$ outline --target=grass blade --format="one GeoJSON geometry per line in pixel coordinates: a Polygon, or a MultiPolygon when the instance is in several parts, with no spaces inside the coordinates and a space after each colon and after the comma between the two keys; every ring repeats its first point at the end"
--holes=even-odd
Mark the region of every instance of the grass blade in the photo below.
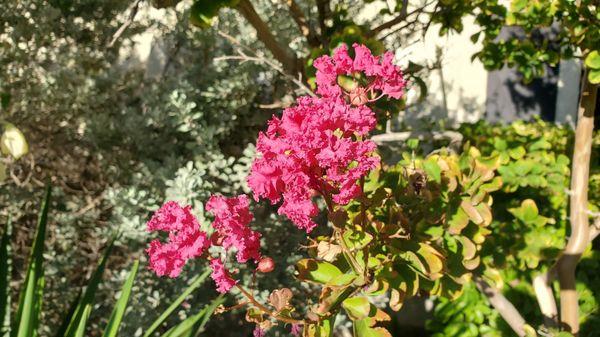
{"type": "Polygon", "coordinates": [[[86,306],[82,314],[82,316],[77,326],[77,328],[75,332],[75,337],[84,337],[85,335],[85,330],[87,321],[91,312],[92,307],[90,306],[86,306]]]}
{"type": "Polygon", "coordinates": [[[202,285],[210,273],[210,270],[208,270],[202,274],[198,275],[192,282],[188,288],[165,310],[153,323],[146,331],[142,337],[147,337],[151,336],[162,323],[167,319],[169,315],[173,313],[176,308],[195,290],[202,285]]]}
{"type": "Polygon", "coordinates": [[[84,329],[87,319],[85,316],[85,312],[91,309],[97,289],[102,280],[102,276],[106,267],[107,261],[112,251],[117,235],[114,235],[106,248],[102,258],[96,269],[90,278],[82,297],[76,308],[72,318],[64,335],[66,337],[75,337],[80,326],[84,323],[84,329]]]}
{"type": "Polygon", "coordinates": [[[33,337],[37,335],[37,329],[39,322],[39,317],[41,310],[44,283],[43,258],[44,245],[51,188],[48,185],[38,218],[36,233],[32,247],[25,279],[20,293],[18,306],[11,331],[11,336],[16,337],[33,337]]]}
{"type": "Polygon", "coordinates": [[[224,295],[220,295],[217,299],[213,300],[199,325],[196,328],[194,332],[194,336],[199,336],[204,330],[205,326],[208,322],[210,318],[219,305],[220,305],[225,301],[225,297],[224,295]]]}
{"type": "Polygon", "coordinates": [[[168,330],[162,337],[191,337],[202,331],[206,323],[218,305],[222,304],[224,301],[224,296],[221,295],[214,300],[208,305],[199,312],[193,316],[189,317],[180,323],[168,330]]]}
{"type": "Polygon", "coordinates": [[[68,312],[63,316],[61,325],[59,327],[55,335],[55,337],[64,337],[67,329],[77,308],[79,302],[80,302],[82,295],[82,291],[80,288],[77,293],[77,295],[71,303],[68,312]]]}
{"type": "Polygon", "coordinates": [[[9,217],[4,232],[0,241],[0,262],[1,260],[0,266],[0,336],[4,337],[8,337],[10,332],[10,307],[11,303],[10,298],[10,285],[9,285],[11,274],[10,245],[10,240],[12,228],[10,215],[9,217]]]}
{"type": "Polygon", "coordinates": [[[139,261],[136,259],[127,279],[124,284],[119,298],[112,313],[106,328],[104,332],[103,337],[116,337],[123,317],[126,309],[127,305],[132,289],[135,278],[139,265],[139,261]]]}

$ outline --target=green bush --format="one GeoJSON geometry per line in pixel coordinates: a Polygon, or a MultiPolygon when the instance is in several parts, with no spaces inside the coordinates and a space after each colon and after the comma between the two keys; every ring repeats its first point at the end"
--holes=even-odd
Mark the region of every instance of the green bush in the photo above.
{"type": "MultiPolygon", "coordinates": [[[[497,170],[503,182],[503,188],[493,193],[493,221],[489,227],[491,233],[482,248],[483,266],[479,271],[487,281],[499,288],[524,316],[525,320],[534,326],[543,324],[532,286],[532,278],[550,268],[565,245],[568,225],[568,198],[571,142],[574,135],[571,129],[538,120],[529,122],[520,121],[507,125],[493,125],[483,122],[462,125],[459,129],[467,141],[479,148],[484,155],[500,155],[502,165],[497,170]]],[[[440,298],[434,313],[434,317],[428,324],[428,329],[436,336],[506,336],[515,334],[493,310],[489,310],[486,298],[480,295],[475,287],[471,287],[455,302],[440,298]]],[[[580,302],[582,336],[598,336],[600,329],[599,311],[600,300],[597,296],[600,290],[597,273],[600,255],[598,250],[587,250],[577,270],[577,286],[580,302]]],[[[594,139],[589,202],[590,210],[597,210],[600,205],[600,199],[594,187],[600,177],[600,134],[596,133],[594,139]]]]}
{"type": "MultiPolygon", "coordinates": [[[[0,325],[2,336],[19,337],[33,337],[39,335],[39,328],[43,313],[47,311],[44,290],[45,283],[44,258],[45,243],[50,203],[51,189],[47,188],[38,218],[38,223],[35,236],[29,257],[29,261],[24,282],[23,282],[17,302],[12,303],[10,286],[11,274],[10,252],[11,224],[9,219],[0,241],[0,259],[4,262],[0,266],[0,325]]],[[[76,299],[69,310],[61,314],[62,318],[62,323],[55,333],[57,337],[81,337],[86,336],[86,329],[89,317],[93,309],[95,296],[104,274],[107,261],[113,250],[117,236],[113,236],[106,248],[101,261],[88,281],[84,291],[78,290],[73,291],[76,299]]],[[[103,330],[102,337],[116,337],[125,314],[130,296],[134,288],[136,274],[140,265],[136,259],[122,287],[118,298],[103,330]]],[[[212,303],[180,323],[173,326],[162,335],[166,337],[190,337],[202,332],[208,320],[218,305],[222,303],[222,298],[218,297],[212,303]]],[[[186,298],[204,282],[208,275],[208,272],[199,275],[192,280],[190,287],[183,292],[149,327],[143,327],[145,332],[144,336],[151,336],[186,298]]]]}

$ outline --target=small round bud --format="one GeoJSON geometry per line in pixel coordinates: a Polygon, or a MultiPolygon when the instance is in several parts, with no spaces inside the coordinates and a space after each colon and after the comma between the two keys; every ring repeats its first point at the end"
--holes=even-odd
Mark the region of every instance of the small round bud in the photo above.
{"type": "Polygon", "coordinates": [[[264,257],[258,262],[257,271],[258,271],[262,273],[268,273],[274,270],[275,265],[273,259],[269,257],[264,257]]]}
{"type": "Polygon", "coordinates": [[[365,104],[369,102],[369,97],[368,99],[367,91],[363,88],[359,86],[359,87],[354,88],[349,94],[350,104],[357,106],[360,106],[365,104]]]}

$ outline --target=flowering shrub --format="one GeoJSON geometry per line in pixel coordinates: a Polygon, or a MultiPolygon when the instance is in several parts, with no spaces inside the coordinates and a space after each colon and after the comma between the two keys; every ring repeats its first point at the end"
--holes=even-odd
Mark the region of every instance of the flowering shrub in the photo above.
{"type": "Polygon", "coordinates": [[[387,294],[390,307],[398,311],[405,299],[423,292],[455,298],[480,262],[478,252],[489,231],[485,228],[492,220],[489,193],[500,188],[501,180],[493,174],[499,163],[498,157],[483,158],[475,148],[466,147],[461,155],[442,150],[423,159],[408,156],[395,166],[383,166],[377,153],[377,146],[369,137],[377,122],[372,106],[377,100],[401,99],[406,84],[400,69],[392,64],[392,53],[374,57],[366,47],[355,44],[352,58],[344,45],[335,51],[333,57],[323,56],[315,61],[318,97],[299,97],[295,105],[284,110],[281,117],[274,116],[269,122],[267,130],[257,138],[257,152],[248,181],[254,200],[266,199],[296,226],[309,234],[318,226],[325,226],[317,217],[323,210],[327,217],[329,235],[310,238],[309,257],[296,262],[296,279],[319,285],[321,289],[319,299],[307,299],[302,308],[295,308],[289,303],[294,294],[287,288],[273,290],[267,304],[258,301],[251,290],[240,283],[235,270],[226,268],[227,251],[235,251],[237,264],[255,263],[257,272],[271,272],[275,267],[272,259],[260,254],[260,233],[251,228],[250,198],[245,195],[230,197],[212,195],[205,208],[215,216],[211,228],[203,231],[190,213],[190,209],[169,201],[148,221],[148,230],[169,231],[169,242],[152,241],[148,250],[151,268],[160,276],[177,277],[187,260],[199,257],[208,259],[217,290],[223,294],[235,289],[248,299],[240,304],[248,306],[247,320],[256,324],[254,336],[261,336],[274,324],[289,324],[292,334],[308,336],[330,336],[336,315],[342,309],[353,322],[355,336],[390,336],[389,331],[375,325],[390,318],[369,301],[369,297],[387,294]]]}

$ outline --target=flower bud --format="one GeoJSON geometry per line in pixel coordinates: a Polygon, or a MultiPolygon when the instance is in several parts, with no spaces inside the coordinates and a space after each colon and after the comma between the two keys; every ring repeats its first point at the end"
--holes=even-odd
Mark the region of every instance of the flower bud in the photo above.
{"type": "Polygon", "coordinates": [[[268,273],[274,270],[275,265],[273,259],[269,257],[263,257],[258,263],[257,270],[262,273],[268,273]]]}
{"type": "Polygon", "coordinates": [[[365,88],[359,86],[355,88],[349,93],[350,104],[357,106],[360,106],[365,104],[368,103],[369,99],[366,91],[365,88]]]}

